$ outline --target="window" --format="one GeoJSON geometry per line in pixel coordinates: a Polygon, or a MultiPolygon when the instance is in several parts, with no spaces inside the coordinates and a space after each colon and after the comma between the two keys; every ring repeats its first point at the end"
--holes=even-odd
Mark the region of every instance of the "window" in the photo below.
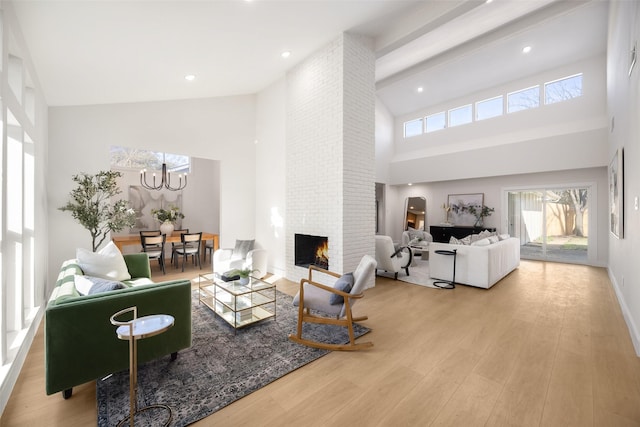
{"type": "Polygon", "coordinates": [[[476,119],[477,121],[495,117],[503,115],[503,95],[496,97],[477,102],[476,105],[476,119]]]}
{"type": "MultiPolygon", "coordinates": [[[[505,115],[505,95],[501,95],[475,102],[475,117],[473,109],[473,103],[430,115],[420,118],[404,122],[404,137],[406,138],[436,131],[473,122],[505,115]]],[[[544,83],[544,105],[556,103],[582,96],[583,74],[581,73],[544,83]]],[[[540,107],[541,85],[536,85],[506,94],[506,105],[507,113],[511,113],[540,107]]]]}
{"type": "Polygon", "coordinates": [[[582,96],[582,74],[576,74],[578,75],[571,76],[561,79],[546,83],[544,84],[545,96],[545,104],[547,105],[563,101],[582,96]]]}
{"type": "Polygon", "coordinates": [[[407,138],[419,135],[423,133],[423,122],[422,117],[418,119],[412,120],[404,123],[404,137],[407,138]]]}
{"type": "Polygon", "coordinates": [[[138,169],[161,170],[163,162],[167,164],[167,169],[172,172],[178,172],[185,173],[190,172],[190,157],[187,156],[140,149],[116,146],[110,146],[111,167],[140,170],[138,169]]]}
{"type": "Polygon", "coordinates": [[[446,128],[446,117],[445,112],[440,112],[426,117],[426,131],[427,133],[446,128]]]}
{"type": "Polygon", "coordinates": [[[472,121],[472,106],[473,105],[470,104],[449,110],[449,127],[461,125],[469,123],[472,121]]]}
{"type": "Polygon", "coordinates": [[[539,107],[540,95],[540,88],[538,84],[536,86],[507,94],[507,112],[510,113],[539,107]]]}

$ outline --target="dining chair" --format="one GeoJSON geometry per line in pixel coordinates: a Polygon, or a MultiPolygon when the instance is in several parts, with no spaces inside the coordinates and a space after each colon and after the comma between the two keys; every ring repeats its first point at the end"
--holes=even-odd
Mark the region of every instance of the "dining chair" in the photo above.
{"type": "MultiPolygon", "coordinates": [[[[175,263],[174,262],[174,256],[177,264],[177,258],[175,252],[176,247],[178,247],[182,243],[172,242],[171,255],[171,264],[175,263]]],[[[172,235],[181,235],[186,233],[190,233],[188,228],[184,228],[182,229],[178,229],[173,231],[172,235]]]]}
{"type": "Polygon", "coordinates": [[[155,236],[151,236],[141,235],[141,241],[143,249],[148,255],[149,259],[158,259],[160,267],[161,267],[163,274],[166,274],[165,268],[164,249],[164,245],[166,241],[166,235],[164,234],[155,236]]]}
{"type": "MultiPolygon", "coordinates": [[[[162,234],[160,230],[141,230],[139,232],[141,239],[141,243],[142,241],[143,236],[159,236],[162,234]]],[[[143,251],[144,253],[144,249],[143,247],[143,251]]]]}
{"type": "Polygon", "coordinates": [[[184,265],[188,255],[192,255],[192,260],[197,263],[201,270],[202,267],[200,257],[200,251],[202,236],[202,232],[195,233],[185,233],[181,234],[181,241],[180,245],[176,245],[175,252],[178,256],[182,255],[182,271],[184,271],[184,265]]]}

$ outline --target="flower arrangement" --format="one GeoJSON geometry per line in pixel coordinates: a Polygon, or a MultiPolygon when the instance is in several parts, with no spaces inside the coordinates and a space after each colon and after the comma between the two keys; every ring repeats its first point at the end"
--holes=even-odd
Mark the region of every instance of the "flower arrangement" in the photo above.
{"type": "Polygon", "coordinates": [[[167,209],[152,209],[151,213],[154,219],[161,223],[167,222],[174,223],[178,220],[185,217],[180,211],[178,207],[174,205],[170,205],[167,209]]]}
{"type": "Polygon", "coordinates": [[[116,232],[135,225],[137,216],[135,211],[129,207],[127,200],[118,200],[112,203],[111,198],[121,193],[116,180],[123,175],[118,171],[101,171],[94,175],[81,173],[72,177],[73,181],[77,183],[77,187],[70,193],[72,199],[64,206],[58,209],[62,211],[69,211],[76,220],[90,232],[92,240],[92,249],[94,253],[104,241],[110,232],[116,232]]]}
{"type": "Polygon", "coordinates": [[[495,208],[490,208],[484,205],[480,209],[476,206],[470,206],[466,209],[469,213],[475,216],[476,220],[475,226],[482,226],[484,218],[490,216],[495,210],[495,208]]]}

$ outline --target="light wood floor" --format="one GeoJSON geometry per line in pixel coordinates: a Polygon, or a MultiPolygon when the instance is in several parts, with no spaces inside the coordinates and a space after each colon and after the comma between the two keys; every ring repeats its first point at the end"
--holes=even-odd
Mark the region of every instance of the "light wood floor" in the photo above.
{"type": "MultiPolygon", "coordinates": [[[[375,342],[373,349],[354,353],[334,352],[282,378],[199,422],[194,426],[233,425],[272,426],[295,425],[323,426],[340,425],[377,426],[640,426],[640,359],[636,357],[618,304],[605,270],[586,266],[523,261],[520,268],[489,290],[460,286],[451,291],[430,289],[382,278],[355,307],[356,313],[369,314],[369,320],[363,323],[374,330],[364,338],[375,342]]],[[[72,398],[65,402],[60,395],[46,396],[44,392],[43,337],[41,327],[1,421],[0,426],[87,426],[96,424],[95,382],[75,387],[72,398]]],[[[297,284],[282,279],[277,285],[281,291],[294,294],[297,284]]],[[[191,269],[186,277],[198,275],[191,269]]]]}

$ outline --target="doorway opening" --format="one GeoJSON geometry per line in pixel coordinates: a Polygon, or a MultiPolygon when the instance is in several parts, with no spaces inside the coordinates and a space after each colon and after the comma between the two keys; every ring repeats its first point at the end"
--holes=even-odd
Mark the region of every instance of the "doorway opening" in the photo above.
{"type": "Polygon", "coordinates": [[[529,259],[586,264],[588,263],[589,232],[589,200],[590,188],[586,187],[546,188],[519,190],[511,190],[507,191],[508,217],[508,233],[512,236],[520,238],[522,259],[529,259]]]}

